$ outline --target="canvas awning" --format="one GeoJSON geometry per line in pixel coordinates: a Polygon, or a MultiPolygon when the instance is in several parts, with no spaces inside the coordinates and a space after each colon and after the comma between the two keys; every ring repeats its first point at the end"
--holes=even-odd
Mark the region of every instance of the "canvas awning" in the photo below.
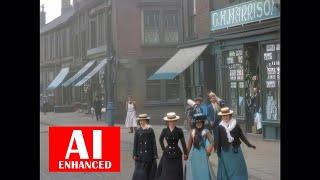
{"type": "Polygon", "coordinates": [[[208,44],[204,44],[206,45],[203,45],[192,47],[185,48],[181,49],[163,65],[151,76],[147,79],[150,80],[154,80],[169,79],[167,80],[173,79],[179,74],[181,73],[187,68],[200,56],[203,51],[207,48],[208,44]]]}
{"type": "Polygon", "coordinates": [[[91,60],[93,61],[90,61],[82,68],[73,76],[61,85],[65,87],[66,87],[80,79],[80,77],[86,73],[90,67],[92,67],[95,61],[96,60],[91,60]]]}
{"type": "Polygon", "coordinates": [[[69,72],[69,67],[65,67],[67,68],[62,68],[58,74],[55,78],[50,84],[47,89],[48,90],[52,90],[58,87],[63,81],[69,72]]]}
{"type": "Polygon", "coordinates": [[[89,73],[82,79],[74,85],[76,86],[80,86],[82,85],[88,80],[101,70],[107,63],[107,59],[103,59],[105,60],[100,61],[100,63],[89,73]]]}

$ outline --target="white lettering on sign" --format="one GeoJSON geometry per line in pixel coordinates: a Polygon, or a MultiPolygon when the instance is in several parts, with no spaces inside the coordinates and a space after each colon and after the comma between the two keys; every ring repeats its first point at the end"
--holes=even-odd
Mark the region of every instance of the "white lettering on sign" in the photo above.
{"type": "MultiPolygon", "coordinates": [[[[69,159],[71,153],[78,153],[80,157],[80,159],[89,159],[88,153],[83,136],[82,131],[80,130],[73,130],[69,143],[69,144],[65,157],[65,159],[69,159]],[[77,147],[76,149],[72,149],[72,145],[74,144],[75,141],[77,147]]],[[[100,130],[93,130],[93,159],[101,159],[102,157],[101,153],[102,154],[101,150],[102,146],[102,131],[100,130]]]]}
{"type": "Polygon", "coordinates": [[[215,10],[216,11],[211,11],[211,29],[212,31],[218,29],[240,25],[241,25],[252,22],[259,21],[272,18],[280,17],[280,11],[278,5],[280,5],[277,1],[275,4],[274,0],[253,0],[247,2],[241,3],[234,6],[231,6],[226,8],[215,10]]]}
{"type": "Polygon", "coordinates": [[[264,53],[264,60],[272,60],[272,53],[264,53]]]}

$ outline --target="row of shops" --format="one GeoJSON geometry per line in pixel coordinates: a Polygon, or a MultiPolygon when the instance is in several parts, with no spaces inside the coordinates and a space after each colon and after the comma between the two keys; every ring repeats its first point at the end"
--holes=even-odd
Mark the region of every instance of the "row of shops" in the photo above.
{"type": "MultiPolygon", "coordinates": [[[[207,25],[211,27],[211,32],[208,38],[185,42],[178,46],[179,51],[157,69],[150,71],[147,65],[145,69],[137,63],[126,63],[134,68],[128,73],[126,68],[117,69],[119,76],[129,81],[117,80],[115,95],[116,101],[125,98],[125,94],[132,93],[138,98],[140,92],[152,100],[157,95],[153,92],[159,92],[159,98],[165,95],[178,102],[182,108],[187,99],[201,95],[206,96],[208,90],[213,90],[219,97],[224,99],[227,105],[233,109],[236,119],[244,125],[246,132],[251,132],[254,126],[253,119],[250,115],[247,101],[253,93],[253,87],[260,89],[259,99],[262,117],[263,138],[267,140],[280,139],[280,44],[280,4],[274,1],[266,0],[255,0],[217,10],[211,11],[211,24],[207,25]],[[174,86],[173,92],[162,92],[160,84],[165,81],[165,87],[174,86]],[[247,14],[231,14],[247,8],[247,14]],[[155,87],[152,93],[147,86],[155,87]],[[138,75],[145,71],[146,77],[138,75]],[[147,88],[147,90],[137,89],[139,87],[147,88]]],[[[105,98],[104,66],[108,65],[106,58],[88,60],[78,71],[72,71],[67,67],[63,67],[58,74],[47,88],[48,91],[60,94],[60,105],[72,104],[72,108],[86,109],[97,94],[105,98]]],[[[150,104],[144,103],[145,107],[150,104]]]]}

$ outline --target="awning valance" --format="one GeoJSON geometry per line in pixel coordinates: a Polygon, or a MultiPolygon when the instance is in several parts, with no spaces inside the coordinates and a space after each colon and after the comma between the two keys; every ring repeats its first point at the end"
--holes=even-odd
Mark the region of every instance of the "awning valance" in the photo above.
{"type": "Polygon", "coordinates": [[[151,76],[147,79],[150,80],[171,79],[174,79],[177,75],[181,73],[193,63],[200,55],[206,48],[209,44],[204,44],[206,45],[202,45],[193,47],[190,47],[181,49],[163,65],[151,76]]]}
{"type": "Polygon", "coordinates": [[[90,67],[92,67],[95,61],[96,60],[91,60],[93,61],[90,61],[82,68],[73,76],[61,85],[65,87],[66,87],[75,82],[78,80],[79,80],[79,78],[87,72],[90,67]]]}
{"type": "Polygon", "coordinates": [[[74,85],[76,86],[80,86],[82,85],[88,80],[101,70],[107,63],[107,59],[102,60],[90,73],[89,73],[82,79],[74,85]]]}
{"type": "Polygon", "coordinates": [[[55,78],[50,84],[47,89],[48,90],[52,90],[58,87],[63,81],[69,72],[69,67],[65,67],[67,68],[62,68],[58,74],[55,78]]]}

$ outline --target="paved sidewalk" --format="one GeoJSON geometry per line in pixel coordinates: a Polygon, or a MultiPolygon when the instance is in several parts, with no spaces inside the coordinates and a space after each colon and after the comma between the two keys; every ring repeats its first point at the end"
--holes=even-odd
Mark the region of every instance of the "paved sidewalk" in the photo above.
{"type": "MultiPolygon", "coordinates": [[[[247,135],[249,141],[257,147],[256,150],[249,148],[243,143],[241,147],[246,161],[250,180],[276,180],[280,179],[280,141],[263,141],[261,135],[251,134],[247,135]]],[[[97,121],[91,118],[91,115],[87,115],[82,113],[47,113],[47,115],[40,114],[40,132],[43,136],[43,143],[45,143],[48,129],[48,125],[58,125],[101,126],[108,126],[104,121],[97,121]]],[[[127,128],[122,125],[116,124],[115,126],[121,126],[121,173],[112,173],[114,174],[100,173],[96,174],[95,178],[90,176],[90,179],[131,179],[134,168],[134,163],[131,158],[133,142],[133,134],[129,133],[127,128]]],[[[161,158],[162,153],[158,140],[158,138],[164,126],[158,125],[152,125],[155,132],[157,143],[158,153],[161,158]]],[[[51,174],[49,179],[75,179],[79,178],[79,174],[65,176],[58,174],[51,174]]],[[[210,157],[215,172],[217,172],[217,156],[214,152],[210,157]]],[[[42,158],[47,158],[46,147],[42,144],[42,158]]],[[[42,174],[46,173],[46,167],[42,167],[42,174]]],[[[43,159],[42,161],[47,167],[47,160],[43,159]]],[[[185,132],[186,141],[189,136],[187,132],[185,132]]]]}

